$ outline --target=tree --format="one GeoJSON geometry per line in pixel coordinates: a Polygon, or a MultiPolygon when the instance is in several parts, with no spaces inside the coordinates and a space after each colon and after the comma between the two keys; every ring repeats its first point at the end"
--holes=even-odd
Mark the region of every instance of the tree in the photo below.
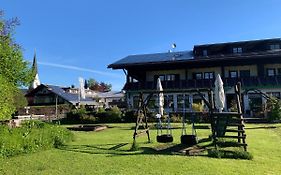
{"type": "Polygon", "coordinates": [[[9,20],[5,20],[3,11],[0,10],[0,120],[7,119],[11,118],[11,115],[16,111],[15,104],[16,104],[15,99],[15,95],[18,91],[18,87],[23,86],[28,86],[32,79],[32,72],[29,66],[29,63],[23,59],[21,48],[14,40],[13,35],[15,27],[20,24],[17,18],[14,18],[9,20]]]}
{"type": "Polygon", "coordinates": [[[112,86],[113,85],[102,82],[100,82],[100,83],[95,80],[96,79],[90,78],[91,79],[87,80],[87,84],[89,88],[90,89],[96,91],[102,92],[106,92],[111,91],[112,86]]]}
{"type": "Polygon", "coordinates": [[[26,97],[25,97],[23,92],[21,90],[17,89],[14,93],[13,102],[14,100],[14,107],[17,109],[22,108],[27,106],[28,104],[26,97]]]}
{"type": "Polygon", "coordinates": [[[106,92],[111,91],[112,85],[111,84],[107,84],[103,82],[100,83],[100,88],[101,92],[106,92]]]}
{"type": "Polygon", "coordinates": [[[9,88],[13,85],[10,83],[0,74],[0,120],[2,120],[9,119],[15,110],[16,109],[15,107],[11,101],[13,101],[13,93],[14,89],[13,88],[9,88]]]}

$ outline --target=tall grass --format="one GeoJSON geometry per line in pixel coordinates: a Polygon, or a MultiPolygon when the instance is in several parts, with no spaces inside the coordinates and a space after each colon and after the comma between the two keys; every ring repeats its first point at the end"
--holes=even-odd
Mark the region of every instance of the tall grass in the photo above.
{"type": "Polygon", "coordinates": [[[71,140],[73,137],[72,133],[66,129],[61,127],[57,125],[53,125],[45,123],[38,121],[28,121],[23,123],[21,127],[17,128],[10,128],[4,125],[0,126],[0,157],[7,157],[14,156],[19,154],[35,152],[48,149],[54,147],[59,147],[63,145],[67,142],[71,140]]]}

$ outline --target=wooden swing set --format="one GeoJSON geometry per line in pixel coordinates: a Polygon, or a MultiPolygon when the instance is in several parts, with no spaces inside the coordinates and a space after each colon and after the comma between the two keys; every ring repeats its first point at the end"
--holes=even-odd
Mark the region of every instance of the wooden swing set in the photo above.
{"type": "MultiPolygon", "coordinates": [[[[227,139],[237,139],[235,146],[243,147],[245,152],[247,150],[246,137],[244,126],[244,119],[242,109],[241,83],[239,81],[234,87],[234,91],[237,104],[237,112],[216,112],[214,101],[214,97],[212,89],[199,89],[177,90],[169,90],[159,91],[155,90],[145,91],[148,95],[144,99],[144,92],[139,92],[139,99],[137,113],[137,120],[135,126],[133,137],[133,141],[136,143],[136,138],[142,135],[146,134],[147,136],[148,142],[151,142],[149,131],[148,118],[148,105],[150,101],[154,94],[165,93],[190,93],[197,94],[204,102],[208,108],[208,116],[210,119],[213,143],[216,149],[219,143],[218,141],[220,138],[227,139]],[[208,92],[208,101],[204,96],[202,92],[208,92]],[[237,133],[234,135],[230,133],[237,133]],[[232,135],[228,135],[227,133],[231,134],[232,135]]],[[[196,144],[195,139],[194,133],[191,135],[186,135],[186,133],[182,132],[181,143],[191,146],[196,144]]],[[[164,141],[160,141],[157,133],[157,141],[164,143],[171,142],[173,141],[171,132],[164,135],[165,138],[164,141]]],[[[194,117],[192,120],[192,129],[194,129],[194,117]]],[[[185,128],[184,122],[185,122],[183,118],[183,132],[185,128]]],[[[189,112],[189,114],[194,116],[194,112],[189,112]]],[[[166,129],[171,130],[171,126],[166,129]]]]}

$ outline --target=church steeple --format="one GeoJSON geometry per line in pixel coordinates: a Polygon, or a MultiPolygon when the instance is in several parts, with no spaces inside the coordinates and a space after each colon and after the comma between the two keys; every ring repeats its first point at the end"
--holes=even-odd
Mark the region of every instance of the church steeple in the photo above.
{"type": "Polygon", "coordinates": [[[30,89],[34,89],[40,85],[41,84],[39,79],[38,70],[36,55],[36,51],[35,50],[34,55],[32,67],[32,70],[34,78],[29,88],[30,89]]]}
{"type": "Polygon", "coordinates": [[[33,59],[32,70],[34,73],[34,75],[38,74],[37,62],[36,55],[36,51],[34,51],[34,55],[33,59]]]}

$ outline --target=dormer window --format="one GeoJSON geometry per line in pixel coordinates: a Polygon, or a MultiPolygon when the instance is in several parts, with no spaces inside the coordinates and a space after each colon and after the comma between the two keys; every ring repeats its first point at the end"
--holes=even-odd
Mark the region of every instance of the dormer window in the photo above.
{"type": "Polygon", "coordinates": [[[280,49],[280,45],[278,44],[271,44],[270,46],[270,50],[276,50],[280,49]]]}
{"type": "Polygon", "coordinates": [[[240,47],[234,47],[233,49],[233,53],[236,54],[241,54],[242,52],[242,48],[240,47]]]}
{"type": "Polygon", "coordinates": [[[208,56],[208,54],[207,50],[203,50],[203,56],[208,56]]]}

